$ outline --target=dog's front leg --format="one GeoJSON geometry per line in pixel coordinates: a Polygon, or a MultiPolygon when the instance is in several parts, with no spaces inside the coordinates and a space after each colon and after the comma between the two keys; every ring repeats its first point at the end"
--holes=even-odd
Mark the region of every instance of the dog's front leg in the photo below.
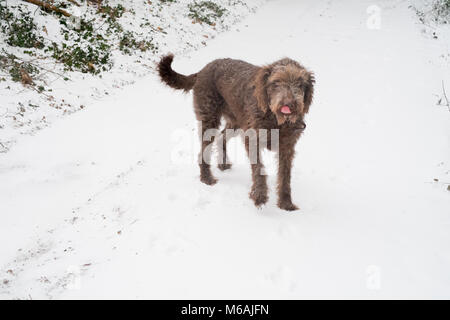
{"type": "Polygon", "coordinates": [[[260,151],[257,144],[252,147],[247,139],[245,143],[246,150],[250,160],[252,173],[252,187],[249,196],[257,207],[264,205],[268,200],[268,191],[267,182],[264,165],[263,165],[260,151]]]}
{"type": "Polygon", "coordinates": [[[253,200],[255,205],[259,207],[265,204],[268,200],[268,190],[267,186],[266,175],[264,175],[264,167],[262,163],[251,164],[252,170],[252,178],[253,182],[251,190],[249,196],[253,200]]]}
{"type": "Polygon", "coordinates": [[[278,183],[277,187],[278,195],[278,205],[281,209],[289,211],[297,210],[299,208],[292,203],[291,194],[291,173],[292,163],[294,156],[295,151],[294,147],[296,146],[290,144],[286,145],[281,144],[280,149],[278,153],[279,158],[278,161],[278,183]]]}

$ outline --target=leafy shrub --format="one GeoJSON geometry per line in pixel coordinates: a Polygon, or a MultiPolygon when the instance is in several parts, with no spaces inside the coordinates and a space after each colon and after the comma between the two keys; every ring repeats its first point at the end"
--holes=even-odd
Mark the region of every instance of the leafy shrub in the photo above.
{"type": "MultiPolygon", "coordinates": [[[[47,32],[45,28],[39,31],[31,14],[20,6],[8,7],[6,1],[0,0],[0,31],[5,35],[5,39],[8,44],[15,47],[44,49],[42,53],[47,53],[48,58],[52,57],[63,65],[65,71],[80,71],[84,73],[98,74],[111,69],[113,65],[111,51],[117,45],[124,54],[132,55],[136,50],[157,52],[157,48],[152,39],[137,39],[137,32],[125,31],[119,20],[126,12],[134,13],[132,10],[128,10],[122,5],[111,6],[105,1],[96,1],[97,5],[95,11],[102,21],[95,17],[91,20],[84,17],[74,19],[58,14],[56,18],[59,22],[62,37],[61,41],[53,41],[40,36],[38,32],[47,32]],[[76,26],[73,22],[77,21],[76,26]]],[[[13,64],[13,68],[7,67],[4,62],[0,67],[7,71],[17,82],[21,72],[27,71],[30,75],[37,73],[30,66],[13,64]]],[[[71,4],[67,2],[56,1],[54,5],[59,8],[67,8],[71,4]]],[[[37,53],[33,50],[24,50],[23,53],[32,56],[37,53]]],[[[84,0],[77,0],[83,3],[84,0]]],[[[172,3],[173,0],[166,0],[172,3]]]]}
{"type": "Polygon", "coordinates": [[[0,54],[0,69],[7,71],[10,75],[12,80],[18,82],[22,82],[22,72],[25,71],[32,78],[39,73],[39,69],[30,63],[26,62],[20,61],[15,55],[7,53],[3,50],[3,54],[0,54]]]}
{"type": "Polygon", "coordinates": [[[145,40],[138,41],[135,37],[133,33],[129,31],[128,31],[124,33],[120,39],[119,44],[119,49],[126,54],[131,55],[133,49],[134,50],[139,50],[143,52],[144,52],[150,49],[154,52],[156,52],[157,48],[151,41],[145,40]]]}
{"type": "Polygon", "coordinates": [[[121,18],[126,11],[125,7],[124,7],[120,4],[115,7],[112,7],[108,5],[104,5],[99,8],[97,12],[101,14],[102,18],[106,18],[106,21],[108,25],[107,32],[109,34],[119,33],[123,32],[123,28],[121,24],[119,23],[118,19],[121,18]]]}
{"type": "Polygon", "coordinates": [[[96,32],[92,21],[81,19],[78,28],[71,29],[67,28],[62,28],[61,32],[63,33],[65,40],[72,40],[73,44],[69,45],[63,41],[60,45],[54,42],[44,51],[51,51],[53,58],[64,64],[66,70],[73,71],[77,70],[86,73],[99,74],[100,72],[109,70],[112,66],[110,50],[110,46],[105,38],[96,32]]]}
{"type": "Polygon", "coordinates": [[[29,12],[24,12],[19,6],[19,15],[15,16],[8,8],[0,3],[0,18],[1,30],[6,36],[6,41],[8,45],[25,48],[43,48],[44,44],[44,39],[36,34],[36,26],[32,17],[31,17],[29,12]]]}
{"type": "Polygon", "coordinates": [[[226,9],[215,3],[211,1],[202,1],[200,2],[195,2],[188,5],[189,11],[190,11],[188,15],[191,18],[199,22],[203,22],[209,25],[214,25],[216,21],[222,17],[226,13],[226,9]]]}
{"type": "Polygon", "coordinates": [[[111,7],[110,5],[103,5],[99,8],[98,12],[101,13],[103,18],[105,18],[109,17],[109,18],[114,20],[121,17],[125,12],[126,11],[124,7],[120,4],[115,7],[111,7]]]}
{"type": "Polygon", "coordinates": [[[87,46],[76,44],[69,46],[64,42],[60,47],[57,43],[53,42],[51,46],[47,49],[52,52],[52,57],[64,64],[66,71],[75,71],[77,70],[86,73],[98,74],[103,71],[107,71],[112,67],[111,58],[109,51],[109,45],[103,42],[97,43],[93,45],[87,46]]]}
{"type": "Polygon", "coordinates": [[[431,22],[441,24],[445,24],[450,23],[450,0],[436,0],[431,4],[431,8],[424,11],[413,7],[418,15],[419,19],[422,23],[427,23],[431,22]]]}
{"type": "Polygon", "coordinates": [[[450,0],[437,0],[433,5],[433,9],[435,12],[437,20],[437,22],[448,23],[450,22],[450,0]]]}

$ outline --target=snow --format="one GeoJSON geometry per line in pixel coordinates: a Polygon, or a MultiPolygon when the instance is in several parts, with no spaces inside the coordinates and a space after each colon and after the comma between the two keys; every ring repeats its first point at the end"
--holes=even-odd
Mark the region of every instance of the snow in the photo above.
{"type": "MultiPolygon", "coordinates": [[[[69,23],[77,24],[82,18],[88,21],[92,20],[97,31],[106,39],[111,48],[113,67],[109,72],[96,76],[79,72],[65,72],[63,65],[54,61],[37,49],[28,49],[38,54],[32,58],[21,49],[7,45],[4,35],[0,33],[0,46],[25,61],[30,61],[44,69],[35,81],[37,87],[41,85],[46,88],[42,94],[38,94],[36,89],[25,87],[20,83],[0,80],[0,154],[8,151],[25,135],[32,135],[63,117],[79,111],[106,96],[114,94],[153,72],[155,63],[161,54],[169,52],[187,55],[193,51],[206,45],[220,33],[229,29],[239,21],[256,10],[265,0],[255,0],[243,2],[238,0],[218,0],[213,2],[228,10],[213,27],[203,23],[193,23],[193,19],[188,16],[191,0],[161,1],[136,0],[124,2],[120,0],[110,0],[102,2],[113,7],[119,4],[125,6],[126,11],[118,21],[125,31],[134,32],[138,40],[151,41],[157,48],[157,55],[151,50],[143,52],[137,51],[130,55],[124,54],[118,48],[118,34],[107,35],[108,23],[96,13],[97,7],[84,1],[80,7],[72,5],[67,9],[73,16],[69,23]],[[45,70],[54,71],[50,73],[45,70]]],[[[16,11],[18,6],[31,13],[39,31],[45,27],[46,33],[41,33],[47,43],[62,41],[61,26],[57,17],[46,14],[33,5],[20,0],[11,0],[7,2],[9,10],[16,11]]],[[[0,79],[8,76],[5,72],[0,72],[0,79]]],[[[67,40],[68,45],[73,43],[67,40]]]]}
{"type": "Polygon", "coordinates": [[[234,139],[231,157],[235,159],[232,171],[213,170],[219,181],[213,188],[200,183],[195,162],[198,145],[190,94],[184,95],[162,85],[154,74],[147,75],[113,96],[106,97],[82,111],[61,119],[33,136],[24,136],[18,144],[0,158],[0,211],[2,215],[0,234],[0,297],[4,299],[159,298],[257,299],[304,298],[450,298],[450,192],[446,190],[450,179],[449,109],[436,103],[442,95],[442,82],[450,84],[447,37],[450,31],[442,26],[442,37],[433,39],[418,20],[408,1],[378,1],[374,12],[373,1],[301,1],[273,0],[198,51],[175,57],[173,69],[186,74],[196,72],[212,59],[223,57],[239,58],[257,64],[264,64],[284,56],[296,59],[315,72],[317,80],[315,100],[307,120],[307,130],[298,143],[292,181],[293,200],[301,209],[290,214],[276,207],[274,165],[268,153],[270,200],[261,210],[256,209],[248,197],[250,186],[250,169],[239,141],[234,139]]]}

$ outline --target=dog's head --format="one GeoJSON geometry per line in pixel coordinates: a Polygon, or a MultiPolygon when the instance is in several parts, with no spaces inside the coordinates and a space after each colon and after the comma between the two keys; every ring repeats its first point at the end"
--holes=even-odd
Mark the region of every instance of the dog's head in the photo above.
{"type": "Polygon", "coordinates": [[[278,124],[280,125],[286,122],[295,122],[299,119],[303,119],[304,115],[307,113],[312,102],[315,81],[314,75],[298,63],[288,58],[285,58],[270,65],[261,68],[258,72],[255,79],[254,84],[255,89],[254,93],[259,107],[264,112],[271,111],[276,117],[278,124]]]}

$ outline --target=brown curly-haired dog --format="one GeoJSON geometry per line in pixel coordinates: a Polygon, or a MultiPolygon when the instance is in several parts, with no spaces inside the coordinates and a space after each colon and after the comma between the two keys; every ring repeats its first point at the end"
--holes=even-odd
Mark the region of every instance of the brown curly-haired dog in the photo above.
{"type": "MultiPolygon", "coordinates": [[[[305,127],[304,116],[308,111],[312,102],[315,80],[313,74],[297,62],[287,58],[282,59],[271,64],[261,67],[253,65],[243,61],[230,59],[222,59],[214,60],[197,73],[187,76],[179,74],[172,70],[171,65],[174,56],[170,54],[161,59],[158,65],[159,74],[163,82],[173,88],[188,91],[193,89],[194,99],[194,108],[197,119],[201,122],[201,144],[200,159],[208,157],[205,153],[210,142],[203,139],[205,132],[209,129],[219,129],[222,117],[226,120],[226,126],[219,137],[223,142],[223,150],[219,150],[219,169],[224,170],[229,169],[232,165],[227,161],[226,152],[226,142],[230,137],[226,136],[226,129],[240,129],[244,130],[253,129],[257,131],[263,129],[268,130],[267,139],[271,140],[271,129],[278,129],[279,137],[278,160],[278,206],[285,210],[294,210],[299,209],[292,203],[290,182],[291,178],[291,170],[295,149],[295,145],[305,127]]],[[[258,134],[257,158],[255,162],[251,164],[253,185],[249,196],[259,208],[268,201],[266,176],[262,174],[264,167],[260,157],[260,149],[266,147],[271,150],[271,144],[262,145],[258,134]]],[[[201,181],[211,186],[217,182],[211,172],[209,161],[199,161],[201,181]]],[[[249,140],[244,139],[247,152],[249,154],[249,140]]]]}

